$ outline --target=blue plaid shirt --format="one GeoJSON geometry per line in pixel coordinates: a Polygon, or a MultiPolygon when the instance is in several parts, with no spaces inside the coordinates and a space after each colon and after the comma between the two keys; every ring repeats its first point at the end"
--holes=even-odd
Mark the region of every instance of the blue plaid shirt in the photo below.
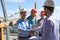
{"type": "Polygon", "coordinates": [[[26,19],[28,19],[30,24],[36,24],[36,20],[31,16],[30,16],[26,19]]]}
{"type": "Polygon", "coordinates": [[[30,28],[30,22],[29,24],[28,20],[23,19],[19,19],[17,22],[18,31],[18,35],[22,37],[27,37],[31,35],[26,31],[30,30],[31,26],[30,28]]]}

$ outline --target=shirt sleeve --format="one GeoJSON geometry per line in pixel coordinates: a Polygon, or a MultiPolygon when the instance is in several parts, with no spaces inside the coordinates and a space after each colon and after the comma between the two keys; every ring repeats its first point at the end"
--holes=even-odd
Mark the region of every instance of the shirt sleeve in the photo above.
{"type": "Polygon", "coordinates": [[[41,33],[42,35],[43,33],[43,27],[35,29],[37,31],[41,33]]]}
{"type": "MultiPolygon", "coordinates": [[[[43,27],[41,27],[39,28],[35,29],[42,34],[43,32],[43,27]]],[[[40,21],[42,20],[40,19],[36,22],[41,25],[40,21]]],[[[42,26],[43,26],[43,25],[42,24],[42,26]]]]}

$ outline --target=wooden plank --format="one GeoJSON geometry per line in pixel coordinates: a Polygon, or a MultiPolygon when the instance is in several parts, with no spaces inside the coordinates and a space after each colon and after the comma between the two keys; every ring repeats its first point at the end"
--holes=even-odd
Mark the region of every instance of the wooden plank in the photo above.
{"type": "Polygon", "coordinates": [[[4,22],[6,23],[0,23],[0,40],[4,40],[4,35],[3,28],[8,26],[9,24],[9,22],[4,22]]]}
{"type": "Polygon", "coordinates": [[[4,40],[3,28],[0,28],[0,40],[4,40]]]}
{"type": "Polygon", "coordinates": [[[9,24],[9,22],[3,22],[5,23],[0,23],[0,28],[3,28],[8,26],[9,24]]]}

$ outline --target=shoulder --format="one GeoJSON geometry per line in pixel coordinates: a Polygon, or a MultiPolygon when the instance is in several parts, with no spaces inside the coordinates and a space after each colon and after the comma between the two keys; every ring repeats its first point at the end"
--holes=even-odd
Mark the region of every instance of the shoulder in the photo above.
{"type": "Polygon", "coordinates": [[[26,19],[30,19],[32,17],[30,16],[26,19]]]}
{"type": "Polygon", "coordinates": [[[16,21],[18,22],[22,20],[20,19],[18,20],[16,21]]]}
{"type": "Polygon", "coordinates": [[[49,18],[47,19],[49,20],[55,25],[59,24],[59,20],[56,18],[58,17],[52,16],[49,18]]]}
{"type": "Polygon", "coordinates": [[[29,24],[29,20],[27,19],[26,20],[29,24]]]}
{"type": "Polygon", "coordinates": [[[49,20],[53,22],[57,22],[58,21],[56,17],[53,15],[51,16],[46,20],[49,20]]]}
{"type": "Polygon", "coordinates": [[[21,19],[17,20],[16,24],[17,23],[21,22],[21,19]]]}
{"type": "Polygon", "coordinates": [[[56,21],[56,18],[53,16],[51,16],[45,20],[45,24],[47,24],[51,26],[53,26],[56,21]]]}

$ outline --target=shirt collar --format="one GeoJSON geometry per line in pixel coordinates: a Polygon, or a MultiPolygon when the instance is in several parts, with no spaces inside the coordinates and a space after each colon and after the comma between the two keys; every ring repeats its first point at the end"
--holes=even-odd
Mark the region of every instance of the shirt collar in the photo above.
{"type": "Polygon", "coordinates": [[[48,17],[53,16],[53,14],[49,14],[51,15],[47,15],[46,18],[50,18],[48,17]]]}

